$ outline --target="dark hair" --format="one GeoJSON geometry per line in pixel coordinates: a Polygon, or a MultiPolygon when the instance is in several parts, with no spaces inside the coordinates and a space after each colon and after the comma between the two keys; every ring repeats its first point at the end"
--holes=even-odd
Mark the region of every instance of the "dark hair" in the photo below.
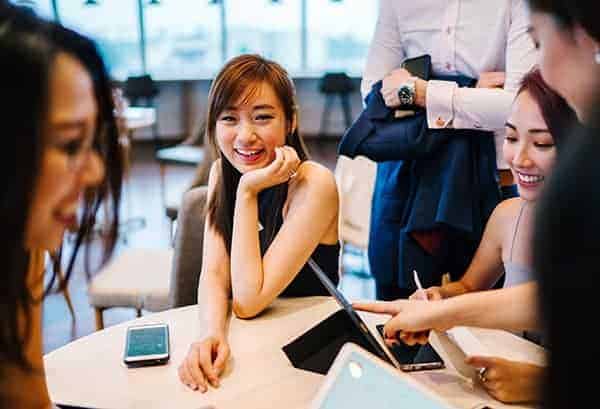
{"type": "Polygon", "coordinates": [[[547,13],[553,16],[556,21],[563,26],[570,29],[576,24],[581,25],[588,34],[600,42],[600,26],[597,21],[598,13],[598,0],[528,0],[532,10],[547,13]]]}
{"type": "Polygon", "coordinates": [[[600,241],[598,235],[600,231],[600,192],[597,187],[597,179],[600,172],[600,124],[598,120],[600,112],[596,111],[595,123],[587,128],[581,129],[570,139],[566,154],[560,157],[551,182],[544,192],[537,209],[534,239],[534,269],[537,273],[540,287],[540,308],[547,337],[552,350],[544,392],[544,408],[582,408],[593,407],[595,377],[588,375],[598,358],[581,347],[597,319],[598,279],[600,272],[600,241]]]}
{"type": "Polygon", "coordinates": [[[572,128],[578,124],[576,114],[562,97],[546,84],[541,75],[539,68],[535,68],[523,77],[517,95],[527,91],[531,96],[539,107],[543,118],[553,138],[554,142],[559,150],[563,148],[563,145],[568,136],[572,132],[572,128]]]}
{"type": "MultiPolygon", "coordinates": [[[[27,368],[31,368],[23,352],[24,341],[28,339],[31,326],[31,319],[28,306],[42,301],[33,297],[25,281],[29,266],[29,254],[25,247],[25,233],[35,184],[37,180],[43,148],[43,131],[48,113],[50,71],[58,53],[67,53],[77,59],[91,76],[98,108],[97,127],[94,146],[106,166],[106,176],[101,185],[85,192],[81,218],[64,280],[59,283],[58,289],[65,287],[71,274],[76,256],[95,222],[95,215],[101,203],[110,200],[107,220],[108,232],[104,238],[104,261],[108,257],[116,242],[121,184],[122,164],[109,80],[105,67],[93,42],[82,36],[61,26],[38,19],[29,12],[2,2],[0,8],[0,90],[8,103],[3,106],[2,116],[3,138],[2,161],[8,171],[1,174],[0,208],[1,232],[0,258],[5,264],[4,275],[0,282],[0,358],[27,368]]],[[[60,250],[52,276],[44,294],[48,293],[54,286],[57,268],[60,268],[60,250]]]]}
{"type": "MultiPolygon", "coordinates": [[[[207,206],[210,223],[223,238],[230,254],[231,248],[233,221],[237,188],[241,175],[218,149],[215,132],[218,116],[231,104],[241,100],[248,101],[254,97],[262,84],[270,85],[281,102],[286,120],[291,128],[293,118],[297,116],[297,107],[293,83],[284,68],[274,62],[257,55],[241,55],[230,60],[217,75],[209,91],[206,135],[206,139],[213,149],[213,154],[221,160],[220,179],[207,206]]],[[[261,241],[261,249],[266,249],[275,236],[275,220],[282,208],[287,195],[287,184],[281,184],[265,190],[262,194],[270,194],[272,198],[261,222],[264,226],[265,241],[261,241]]],[[[296,126],[286,137],[285,143],[295,149],[301,161],[308,159],[308,154],[296,126]]]]}

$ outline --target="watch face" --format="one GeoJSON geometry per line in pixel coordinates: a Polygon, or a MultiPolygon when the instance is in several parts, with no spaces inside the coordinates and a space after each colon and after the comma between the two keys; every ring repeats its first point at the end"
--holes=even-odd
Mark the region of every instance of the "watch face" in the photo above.
{"type": "Polygon", "coordinates": [[[411,105],[413,101],[413,94],[411,88],[407,86],[402,86],[399,88],[398,95],[401,104],[404,105],[411,105]]]}

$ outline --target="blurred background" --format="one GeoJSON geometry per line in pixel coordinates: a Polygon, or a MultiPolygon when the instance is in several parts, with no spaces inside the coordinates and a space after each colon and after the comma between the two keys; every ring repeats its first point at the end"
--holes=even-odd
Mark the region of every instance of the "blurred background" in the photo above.
{"type": "MultiPolygon", "coordinates": [[[[342,201],[341,239],[343,243],[341,288],[350,299],[374,298],[374,288],[366,257],[370,203],[374,165],[365,161],[339,161],[337,155],[337,144],[345,130],[361,111],[360,78],[377,18],[379,0],[11,0],[15,4],[29,8],[32,12],[81,32],[96,41],[113,79],[122,128],[127,165],[121,212],[123,221],[120,241],[110,265],[87,276],[84,257],[80,255],[66,293],[51,294],[44,301],[44,350],[48,352],[97,329],[99,316],[104,327],[132,319],[137,315],[174,307],[172,297],[174,238],[182,195],[197,178],[197,170],[205,158],[203,143],[203,125],[207,98],[212,78],[227,60],[242,53],[257,53],[281,63],[294,79],[300,108],[300,128],[313,158],[336,173],[342,201]],[[360,201],[344,201],[345,195],[364,198],[360,201]]],[[[91,258],[97,255],[92,246],[91,258]]],[[[72,245],[67,237],[65,247],[72,245]]]]}

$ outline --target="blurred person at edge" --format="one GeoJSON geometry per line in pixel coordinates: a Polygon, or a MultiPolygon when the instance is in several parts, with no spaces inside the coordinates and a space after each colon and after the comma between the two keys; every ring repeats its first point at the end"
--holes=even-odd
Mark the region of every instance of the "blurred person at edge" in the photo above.
{"type": "Polygon", "coordinates": [[[600,25],[598,20],[600,5],[597,0],[528,0],[532,12],[531,32],[540,50],[540,66],[543,77],[575,110],[584,127],[568,156],[559,162],[554,180],[550,183],[539,205],[534,237],[534,267],[539,275],[541,310],[552,352],[545,390],[544,407],[554,409],[597,407],[594,371],[598,362],[594,349],[595,341],[588,328],[597,318],[597,286],[600,262],[600,241],[597,236],[600,229],[600,198],[597,179],[600,174],[600,63],[600,25]],[[575,336],[575,332],[586,332],[590,337],[575,336]]]}
{"type": "Polygon", "coordinates": [[[109,201],[112,214],[107,214],[109,230],[105,240],[105,256],[109,255],[116,241],[122,169],[109,78],[95,46],[91,41],[63,27],[38,19],[29,11],[0,2],[0,88],[8,103],[2,107],[3,146],[1,161],[9,172],[3,172],[0,194],[1,243],[0,258],[5,263],[0,290],[0,408],[47,408],[51,406],[45,379],[42,346],[42,304],[44,297],[54,286],[60,256],[45,289],[45,252],[59,253],[66,228],[76,231],[77,239],[62,287],[67,284],[76,254],[93,226],[96,211],[103,201],[109,201]]]}

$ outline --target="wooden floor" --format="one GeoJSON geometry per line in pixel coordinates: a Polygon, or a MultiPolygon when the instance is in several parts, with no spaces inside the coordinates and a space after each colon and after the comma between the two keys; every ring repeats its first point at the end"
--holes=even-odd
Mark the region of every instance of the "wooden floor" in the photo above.
{"type": "MultiPolygon", "coordinates": [[[[124,194],[122,213],[123,218],[144,218],[146,226],[127,235],[127,243],[120,242],[115,254],[127,247],[138,248],[166,248],[170,246],[169,235],[169,222],[165,215],[160,193],[159,167],[153,156],[153,150],[149,143],[135,145],[133,152],[133,164],[124,194]]],[[[51,294],[44,300],[43,335],[45,352],[49,352],[75,339],[92,333],[95,329],[94,312],[89,304],[86,291],[87,283],[81,263],[78,263],[69,284],[69,289],[75,309],[76,321],[72,320],[64,299],[61,294],[51,294]]],[[[374,283],[365,270],[366,262],[362,254],[355,249],[345,248],[343,262],[344,277],[340,286],[349,299],[374,298],[374,283]]],[[[190,183],[194,173],[194,168],[178,167],[171,166],[167,172],[167,201],[172,202],[177,201],[190,183]]],[[[336,159],[336,142],[309,140],[307,143],[312,159],[325,165],[333,171],[336,159]]],[[[135,310],[116,308],[104,312],[105,327],[135,318],[135,310]]]]}

